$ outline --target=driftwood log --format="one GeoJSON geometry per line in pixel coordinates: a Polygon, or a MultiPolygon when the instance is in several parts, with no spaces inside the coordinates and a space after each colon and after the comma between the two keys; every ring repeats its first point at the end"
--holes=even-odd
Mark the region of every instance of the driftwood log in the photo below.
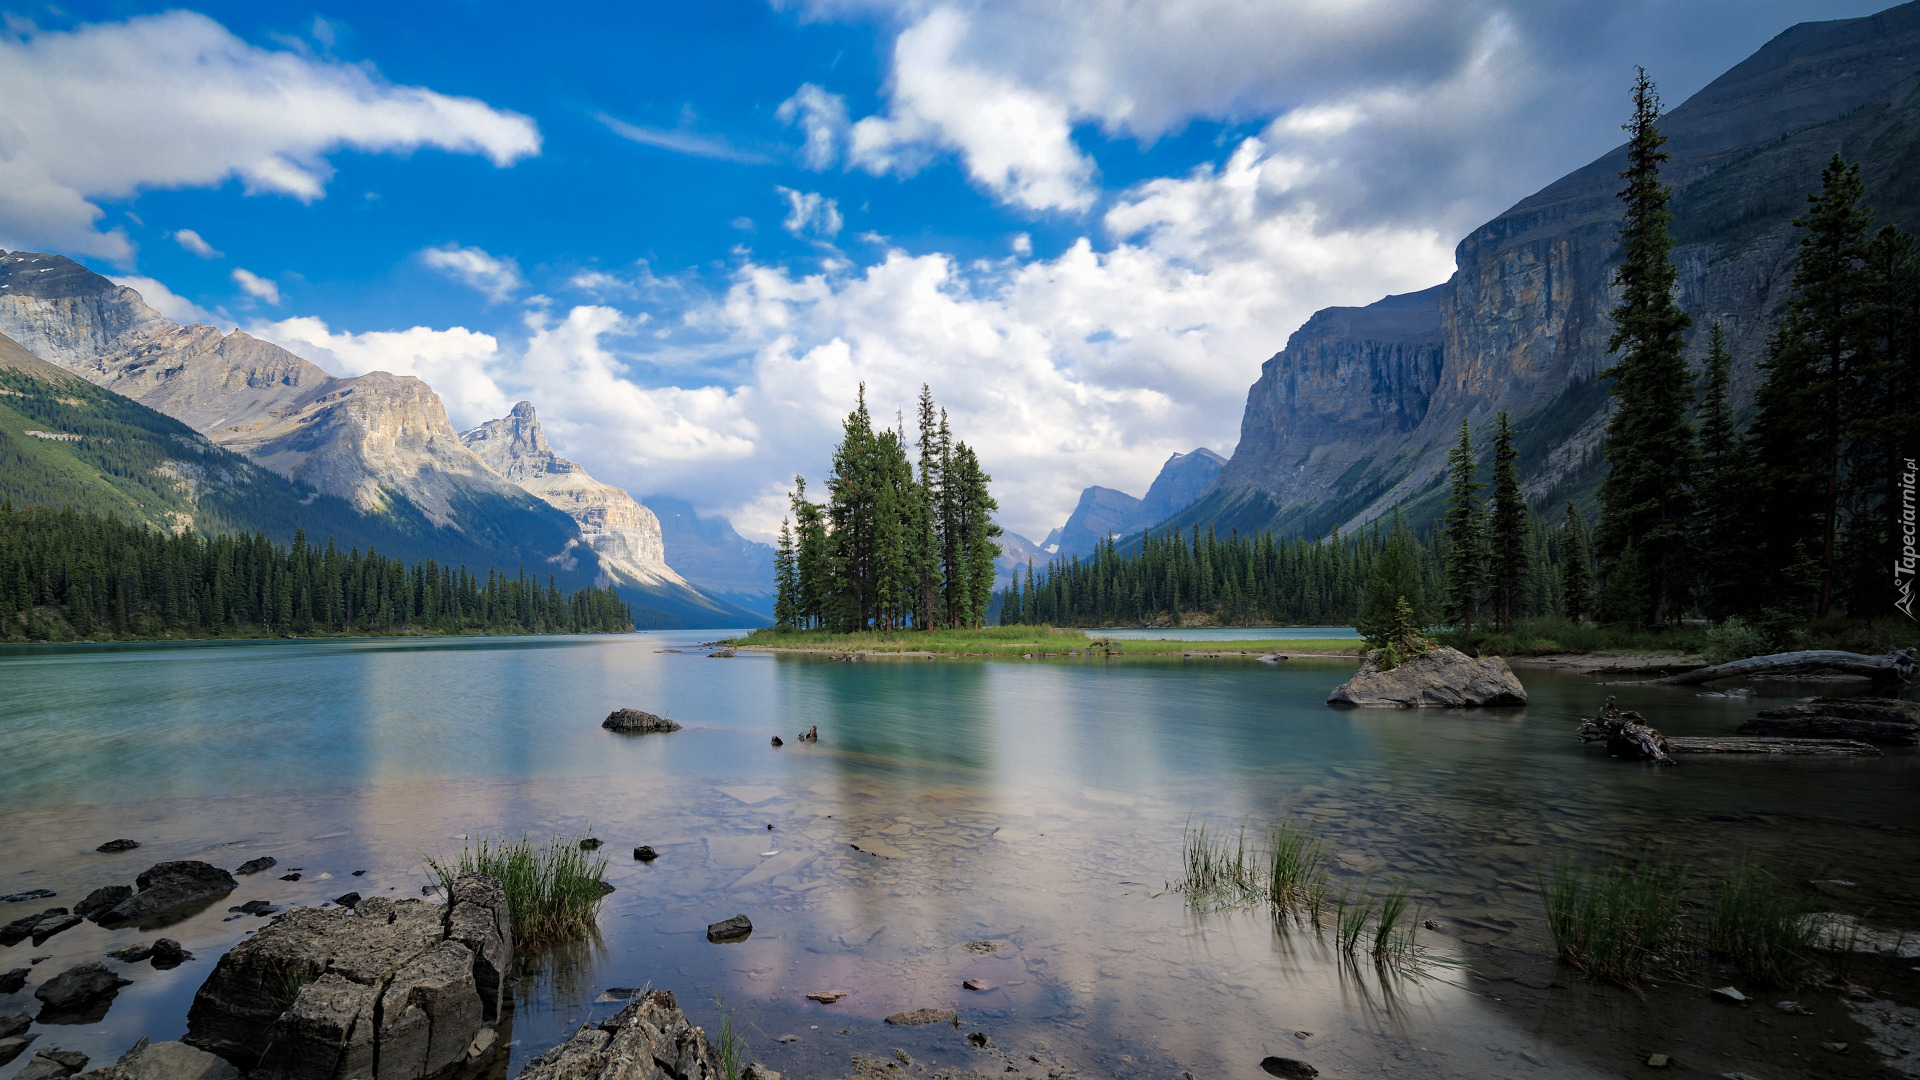
{"type": "Polygon", "coordinates": [[[1609,696],[1597,717],[1584,720],[1575,733],[1583,743],[1603,741],[1611,756],[1624,759],[1649,761],[1661,764],[1674,764],[1667,752],[1667,741],[1658,731],[1647,724],[1644,717],[1634,711],[1618,709],[1614,696],[1609,696]]]}
{"type": "Polygon", "coordinates": [[[1672,754],[1752,754],[1814,756],[1880,756],[1881,750],[1862,742],[1840,739],[1729,736],[1725,737],[1668,737],[1664,739],[1665,748],[1672,754]]]}
{"type": "Polygon", "coordinates": [[[1749,735],[1852,740],[1884,745],[1920,745],[1920,704],[1893,698],[1865,697],[1817,697],[1809,701],[1760,711],[1756,717],[1742,724],[1737,731],[1749,735]]]}
{"type": "Polygon", "coordinates": [[[1911,683],[1915,673],[1916,658],[1914,649],[1908,648],[1877,656],[1834,650],[1813,650],[1756,656],[1653,680],[1657,684],[1696,685],[1720,679],[1789,678],[1841,674],[1865,676],[1883,682],[1911,683]]]}

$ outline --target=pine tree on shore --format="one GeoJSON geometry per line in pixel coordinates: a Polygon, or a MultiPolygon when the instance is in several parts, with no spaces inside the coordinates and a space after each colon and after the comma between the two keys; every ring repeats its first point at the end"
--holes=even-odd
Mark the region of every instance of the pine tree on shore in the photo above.
{"type": "Polygon", "coordinates": [[[1692,322],[1675,300],[1677,273],[1672,258],[1670,189],[1659,181],[1660,166],[1670,158],[1657,125],[1661,104],[1651,81],[1641,69],[1634,87],[1634,116],[1629,123],[1628,168],[1623,172],[1625,216],[1620,232],[1622,258],[1611,279],[1623,297],[1612,313],[1615,328],[1607,348],[1621,358],[1606,371],[1614,404],[1603,445],[1611,469],[1600,487],[1601,518],[1594,537],[1607,590],[1609,618],[1641,624],[1666,622],[1680,617],[1687,595],[1687,546],[1691,539],[1694,460],[1691,377],[1684,355],[1684,335],[1692,322]]]}
{"type": "Polygon", "coordinates": [[[1591,612],[1591,570],[1584,524],[1573,503],[1569,500],[1562,527],[1560,545],[1561,575],[1561,612],[1565,618],[1576,623],[1591,612]]]}
{"type": "Polygon", "coordinates": [[[1497,412],[1493,456],[1493,490],[1489,510],[1487,532],[1492,593],[1498,630],[1510,631],[1525,602],[1529,576],[1531,515],[1519,484],[1517,464],[1518,454],[1507,411],[1497,412]]]}
{"type": "Polygon", "coordinates": [[[1741,449],[1730,405],[1732,359],[1721,324],[1716,321],[1711,326],[1708,352],[1700,380],[1698,499],[1696,503],[1695,548],[1700,574],[1702,599],[1709,617],[1721,620],[1741,607],[1739,593],[1747,587],[1744,528],[1746,494],[1741,449]]]}
{"type": "Polygon", "coordinates": [[[777,628],[790,630],[799,628],[800,615],[797,603],[797,578],[794,541],[789,518],[783,518],[775,559],[775,620],[777,628]]]}
{"type": "Polygon", "coordinates": [[[1847,524],[1842,536],[1838,588],[1850,614],[1869,614],[1885,610],[1889,602],[1888,571],[1904,554],[1899,490],[1908,457],[1920,456],[1920,253],[1912,236],[1893,226],[1883,226],[1867,245],[1865,260],[1866,294],[1858,327],[1860,353],[1847,397],[1848,440],[1843,467],[1849,481],[1847,524]]]}
{"type": "Polygon", "coordinates": [[[1469,420],[1462,418],[1459,442],[1449,454],[1449,497],[1443,521],[1444,549],[1444,566],[1448,581],[1445,617],[1448,624],[1459,630],[1471,631],[1478,616],[1479,599],[1485,576],[1485,552],[1484,531],[1478,495],[1483,485],[1477,481],[1469,420]]]}

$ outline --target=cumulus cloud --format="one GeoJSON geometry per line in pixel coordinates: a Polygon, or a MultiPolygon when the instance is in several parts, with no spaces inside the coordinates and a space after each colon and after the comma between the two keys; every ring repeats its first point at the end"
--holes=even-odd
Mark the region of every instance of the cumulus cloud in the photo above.
{"type": "Polygon", "coordinates": [[[8,103],[0,131],[0,246],[61,249],[125,262],[134,250],[123,229],[98,231],[99,199],[126,199],[150,188],[214,187],[236,176],[250,193],[273,193],[309,201],[323,197],[332,172],[327,155],[344,147],[369,152],[403,152],[424,147],[482,155],[499,167],[538,152],[541,138],[532,120],[475,100],[387,82],[368,66],[250,45],[202,14],[175,11],[49,32],[16,23],[0,38],[0,100],[8,103]]]}
{"type": "Polygon", "coordinates": [[[426,266],[478,291],[492,303],[505,302],[526,285],[516,261],[509,257],[494,256],[479,247],[465,247],[450,244],[421,251],[421,257],[426,266]]]}
{"type": "Polygon", "coordinates": [[[113,276],[109,278],[116,284],[131,288],[140,294],[145,303],[168,319],[181,324],[206,324],[229,330],[235,326],[232,320],[218,315],[175,293],[163,283],[150,277],[136,276],[113,276]]]}
{"type": "Polygon", "coordinates": [[[169,234],[181,248],[204,259],[213,259],[222,257],[223,253],[216,250],[193,229],[180,229],[169,234]]]}
{"type": "Polygon", "coordinates": [[[231,278],[245,293],[256,299],[272,305],[278,305],[283,301],[276,282],[270,279],[264,278],[244,268],[236,268],[232,271],[231,278]]]}
{"type": "Polygon", "coordinates": [[[493,336],[456,326],[442,331],[419,325],[405,330],[355,333],[332,328],[318,317],[303,316],[272,322],[261,321],[248,325],[248,332],[316,363],[335,375],[355,376],[376,370],[419,377],[430,385],[441,398],[455,427],[464,429],[505,414],[515,400],[495,381],[494,370],[501,360],[500,344],[493,336]]]}
{"type": "Polygon", "coordinates": [[[797,237],[810,237],[830,241],[839,233],[844,223],[836,200],[817,193],[805,193],[782,186],[775,189],[788,201],[788,211],[782,224],[787,231],[797,237]]]}
{"type": "Polygon", "coordinates": [[[798,125],[805,139],[800,154],[801,162],[813,170],[824,170],[833,166],[839,158],[849,125],[847,106],[843,97],[829,92],[814,84],[806,83],[778,107],[776,115],[783,124],[798,125]]]}

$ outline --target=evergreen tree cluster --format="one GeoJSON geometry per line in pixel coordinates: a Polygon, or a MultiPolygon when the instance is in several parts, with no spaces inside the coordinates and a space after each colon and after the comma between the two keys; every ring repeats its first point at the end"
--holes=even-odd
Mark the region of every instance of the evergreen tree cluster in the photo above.
{"type": "MultiPolygon", "coordinates": [[[[1057,558],[1042,570],[1031,566],[1001,594],[1000,623],[1087,627],[1190,622],[1249,625],[1356,625],[1365,636],[1375,626],[1385,632],[1396,622],[1398,602],[1405,599],[1418,626],[1443,621],[1442,609],[1453,595],[1446,556],[1453,548],[1443,532],[1419,539],[1396,514],[1390,522],[1318,540],[1280,540],[1270,530],[1220,539],[1211,528],[1146,534],[1138,551],[1121,552],[1109,537],[1088,557],[1057,558]]],[[[1562,612],[1563,562],[1570,552],[1584,563],[1584,529],[1550,526],[1528,512],[1512,533],[1519,555],[1504,608],[1515,618],[1562,612]]]]}
{"type": "Polygon", "coordinates": [[[1920,446],[1920,254],[1912,237],[1892,225],[1876,228],[1859,167],[1834,154],[1802,218],[1790,300],[1771,337],[1750,425],[1742,433],[1731,405],[1731,360],[1721,326],[1711,326],[1703,369],[1697,379],[1683,355],[1690,321],[1677,305],[1668,188],[1660,183],[1659,101],[1643,71],[1636,83],[1623,202],[1627,208],[1614,284],[1621,292],[1611,347],[1620,357],[1608,372],[1614,405],[1604,445],[1611,471],[1599,491],[1601,514],[1592,539],[1600,564],[1597,614],[1611,621],[1656,626],[1698,612],[1716,619],[1737,615],[1782,627],[1836,614],[1872,618],[1891,612],[1902,553],[1901,482],[1920,446]]]}
{"type": "Polygon", "coordinates": [[[808,501],[804,479],[796,475],[790,517],[783,522],[775,558],[776,626],[785,629],[819,629],[840,632],[982,626],[991,602],[1001,530],[991,517],[998,508],[976,453],[963,441],[954,440],[945,411],[936,407],[929,388],[923,385],[918,404],[918,443],[910,444],[904,426],[875,429],[862,385],[834,452],[825,503],[808,501]],[[917,451],[917,465],[909,456],[910,445],[917,451]]]}
{"type": "Polygon", "coordinates": [[[262,534],[205,537],[189,531],[178,535],[72,509],[17,508],[0,500],[0,639],[194,637],[289,635],[621,632],[633,629],[631,611],[612,588],[587,587],[564,595],[550,577],[544,586],[524,572],[512,577],[491,568],[484,581],[467,569],[426,560],[410,566],[377,553],[312,545],[299,533],[290,546],[277,545],[262,534]]]}

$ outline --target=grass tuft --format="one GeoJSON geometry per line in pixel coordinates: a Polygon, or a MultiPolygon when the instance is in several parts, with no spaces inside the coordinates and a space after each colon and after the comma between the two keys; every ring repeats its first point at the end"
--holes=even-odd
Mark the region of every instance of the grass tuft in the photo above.
{"type": "Polygon", "coordinates": [[[1759,867],[1743,862],[1723,880],[1709,913],[1706,945],[1710,954],[1730,962],[1756,982],[1774,988],[1791,988],[1804,978],[1811,968],[1816,941],[1825,927],[1811,915],[1806,902],[1759,867]]]}
{"type": "Polygon", "coordinates": [[[524,835],[517,840],[482,838],[476,845],[464,848],[456,858],[444,862],[428,856],[426,868],[439,880],[444,893],[450,896],[455,878],[463,873],[479,873],[498,878],[506,893],[515,947],[532,947],[577,939],[594,930],[604,897],[603,880],[609,861],[579,848],[580,837],[552,837],[541,847],[524,835]]]}
{"type": "Polygon", "coordinates": [[[1680,946],[1680,907],[1684,883],[1682,875],[1666,865],[1648,861],[1591,871],[1567,863],[1555,867],[1551,882],[1541,882],[1550,928],[1559,957],[1591,975],[1630,986],[1638,984],[1680,946]]]}
{"type": "Polygon", "coordinates": [[[1277,909],[1304,917],[1317,925],[1326,903],[1328,888],[1327,854],[1324,842],[1311,826],[1300,826],[1284,821],[1269,829],[1267,839],[1268,858],[1266,880],[1268,902],[1277,909]]]}
{"type": "Polygon", "coordinates": [[[738,1080],[747,1052],[746,1045],[738,1030],[737,1011],[726,1008],[723,1001],[716,999],[718,1009],[717,1044],[716,1048],[723,1080],[738,1080]]]}

